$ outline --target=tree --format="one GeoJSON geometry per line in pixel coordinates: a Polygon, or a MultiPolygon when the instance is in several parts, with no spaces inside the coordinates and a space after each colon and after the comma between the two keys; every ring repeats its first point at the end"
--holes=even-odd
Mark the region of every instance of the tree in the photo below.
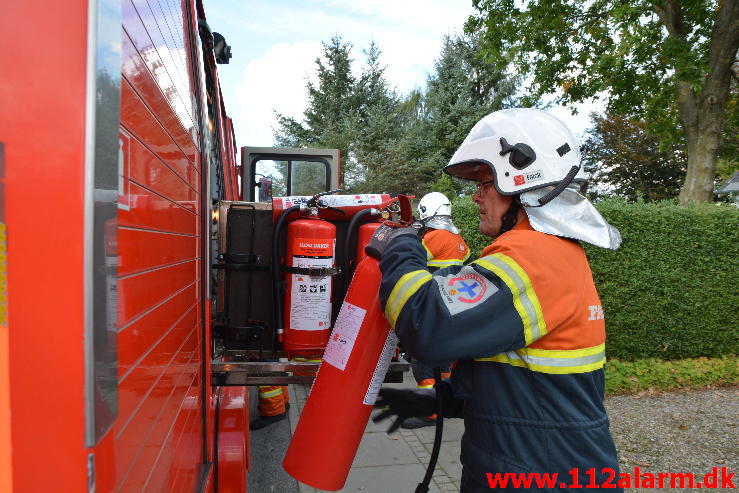
{"type": "Polygon", "coordinates": [[[381,50],[375,42],[371,42],[368,50],[364,51],[366,61],[355,89],[357,103],[357,112],[350,121],[352,141],[350,145],[351,159],[355,161],[355,176],[350,176],[347,185],[349,189],[365,191],[398,191],[387,187],[394,182],[387,179],[388,171],[393,168],[395,161],[392,151],[393,143],[399,139],[404,128],[403,116],[399,111],[400,98],[385,78],[385,67],[380,62],[381,50]]]}
{"type": "Polygon", "coordinates": [[[432,190],[439,190],[451,195],[460,193],[462,187],[441,173],[441,169],[449,160],[474,125],[485,115],[499,109],[514,106],[517,78],[507,74],[482,56],[478,36],[445,36],[439,56],[434,63],[434,72],[427,78],[427,90],[424,94],[411,95],[406,103],[408,111],[408,124],[396,151],[397,155],[402,156],[406,175],[419,177],[414,193],[421,195],[432,190]]]}
{"type": "MultiPolygon", "coordinates": [[[[292,147],[315,147],[339,149],[343,160],[349,155],[349,146],[351,139],[348,122],[356,115],[358,103],[355,91],[356,80],[352,73],[351,45],[342,41],[340,36],[335,36],[327,43],[323,42],[323,56],[316,58],[317,85],[308,80],[306,84],[308,91],[308,106],[304,112],[303,122],[277,113],[278,127],[274,132],[277,145],[292,147]]],[[[347,173],[346,167],[342,165],[342,173],[347,173]]]]}
{"type": "Polygon", "coordinates": [[[342,154],[342,188],[348,192],[379,192],[423,194],[437,186],[442,168],[476,122],[487,113],[513,104],[515,81],[481,56],[478,41],[474,36],[445,37],[440,57],[435,61],[435,73],[428,77],[428,90],[424,93],[418,90],[401,98],[385,77],[385,67],[380,63],[381,49],[373,42],[364,53],[367,59],[358,78],[351,73],[351,45],[343,43],[337,35],[324,45],[324,55],[316,60],[317,84],[308,83],[309,103],[302,122],[279,114],[275,134],[278,144],[289,146],[314,146],[339,148],[342,154]]]}
{"type": "Polygon", "coordinates": [[[737,50],[739,46],[739,0],[560,0],[554,1],[472,0],[480,13],[467,21],[466,31],[481,34],[489,58],[502,66],[512,63],[531,78],[529,92],[535,98],[556,92],[563,103],[575,103],[607,92],[609,113],[631,115],[648,121],[653,131],[658,131],[664,140],[678,140],[680,136],[671,130],[679,120],[686,145],[688,162],[687,171],[680,195],[680,203],[711,201],[717,156],[721,144],[727,105],[735,109],[736,92],[730,92],[732,81],[737,79],[737,50]]]}
{"type": "Polygon", "coordinates": [[[427,91],[425,95],[425,118],[429,123],[436,148],[446,160],[450,159],[471,129],[483,116],[496,110],[513,106],[517,78],[508,76],[494,64],[482,56],[479,40],[476,36],[445,36],[441,53],[434,65],[435,71],[427,80],[427,91]]]}
{"type": "Polygon", "coordinates": [[[648,131],[645,122],[618,115],[603,115],[591,114],[591,120],[593,124],[585,144],[587,150],[583,155],[583,164],[585,171],[591,173],[593,183],[599,185],[597,190],[604,189],[633,201],[640,199],[651,201],[677,198],[687,161],[683,147],[676,144],[668,149],[661,149],[659,138],[648,131]]]}

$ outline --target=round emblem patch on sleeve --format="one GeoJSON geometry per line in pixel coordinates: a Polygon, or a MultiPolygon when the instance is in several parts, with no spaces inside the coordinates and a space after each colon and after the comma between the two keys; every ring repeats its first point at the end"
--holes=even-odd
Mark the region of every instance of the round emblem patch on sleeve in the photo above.
{"type": "Polygon", "coordinates": [[[455,296],[458,301],[465,303],[476,303],[482,299],[487,289],[485,280],[477,274],[468,273],[461,276],[451,278],[448,282],[449,289],[448,292],[450,295],[455,296]]]}
{"type": "Polygon", "coordinates": [[[469,266],[465,266],[457,273],[444,276],[434,276],[433,281],[437,283],[442,299],[451,315],[455,315],[466,310],[474,308],[494,294],[499,291],[497,286],[469,266]]]}

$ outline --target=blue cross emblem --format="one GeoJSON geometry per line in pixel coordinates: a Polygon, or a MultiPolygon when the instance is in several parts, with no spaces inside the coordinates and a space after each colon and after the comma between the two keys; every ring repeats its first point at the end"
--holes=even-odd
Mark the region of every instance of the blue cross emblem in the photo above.
{"type": "Polygon", "coordinates": [[[458,288],[459,291],[466,293],[468,297],[473,298],[476,294],[475,289],[480,285],[476,282],[475,281],[472,285],[468,285],[465,281],[460,281],[461,287],[458,288]]]}

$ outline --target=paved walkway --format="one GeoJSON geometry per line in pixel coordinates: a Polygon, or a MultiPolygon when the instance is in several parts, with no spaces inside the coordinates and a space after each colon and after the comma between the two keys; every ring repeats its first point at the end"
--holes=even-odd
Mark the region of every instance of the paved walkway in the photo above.
{"type": "MultiPolygon", "coordinates": [[[[714,467],[725,467],[734,473],[739,460],[736,444],[736,419],[739,414],[739,389],[734,387],[644,395],[613,396],[606,399],[614,437],[619,452],[622,471],[631,471],[636,465],[646,472],[693,472],[700,478],[714,467]]],[[[369,421],[343,492],[382,493],[412,493],[424,476],[433,441],[434,427],[413,430],[401,430],[390,437],[384,432],[390,423],[377,425],[369,421]]],[[[250,474],[249,493],[315,493],[321,491],[296,482],[282,470],[281,463],[306,398],[308,386],[290,386],[290,399],[293,404],[289,411],[289,419],[253,433],[251,445],[253,470],[250,474]]],[[[462,419],[445,420],[443,440],[439,460],[430,489],[433,493],[458,492],[461,474],[460,441],[463,430],[462,419]]],[[[416,385],[409,372],[403,384],[384,384],[401,388],[412,388],[416,385]]],[[[653,489],[649,491],[679,491],[675,489],[653,489]]],[[[627,492],[645,491],[627,488],[627,492]]]]}
{"type": "MultiPolygon", "coordinates": [[[[385,493],[391,492],[408,493],[415,491],[416,486],[424,477],[433,443],[434,427],[427,427],[415,430],[400,430],[392,435],[387,435],[386,431],[390,422],[375,424],[369,421],[345,486],[340,492],[385,493]]],[[[461,419],[445,420],[443,439],[438,462],[429,491],[433,493],[458,492],[461,474],[460,453],[460,440],[463,430],[463,423],[461,419]]],[[[298,404],[291,406],[289,413],[290,424],[293,432],[297,423],[299,414],[303,407],[309,386],[293,385],[290,388],[290,402],[298,404]]],[[[388,387],[415,388],[415,382],[409,371],[403,384],[383,384],[388,387]]],[[[300,493],[323,492],[300,483],[299,488],[300,493]]]]}

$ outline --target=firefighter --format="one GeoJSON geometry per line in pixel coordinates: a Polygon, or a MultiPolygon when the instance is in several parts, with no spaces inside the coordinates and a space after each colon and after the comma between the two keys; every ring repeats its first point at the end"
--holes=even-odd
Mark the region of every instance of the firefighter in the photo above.
{"type": "MultiPolygon", "coordinates": [[[[477,123],[443,170],[452,176],[477,182],[472,199],[480,211],[479,231],[493,240],[483,251],[481,257],[468,265],[447,267],[431,274],[426,264],[426,252],[411,228],[404,228],[375,241],[381,252],[382,281],[380,293],[384,311],[404,347],[428,366],[456,360],[450,381],[441,383],[439,390],[445,417],[464,417],[465,429],[461,444],[462,492],[492,491],[489,481],[497,473],[558,473],[560,479],[548,491],[560,491],[571,482],[573,468],[580,474],[594,470],[596,483],[604,483],[610,468],[618,478],[618,461],[604,405],[605,324],[602,306],[593,281],[589,264],[579,241],[614,250],[620,245],[620,233],[605,221],[588,200],[577,192],[584,179],[578,143],[565,125],[550,113],[534,109],[507,109],[490,114],[477,123]]],[[[388,431],[394,431],[405,418],[426,415],[435,410],[436,398],[416,390],[382,389],[376,405],[385,408],[374,420],[398,417],[388,431]]]]}
{"type": "MultiPolygon", "coordinates": [[[[258,401],[258,406],[259,416],[250,423],[250,430],[257,430],[284,419],[287,417],[287,412],[290,408],[288,391],[286,386],[259,386],[258,401]]],[[[297,362],[320,363],[321,359],[317,357],[302,357],[294,356],[290,361],[297,362]]],[[[293,376],[313,376],[316,372],[293,372],[293,376]]]]}
{"type": "MultiPolygon", "coordinates": [[[[418,214],[425,231],[423,235],[422,244],[427,254],[427,265],[430,272],[453,265],[461,266],[470,256],[469,249],[452,220],[451,202],[442,192],[432,192],[425,195],[418,204],[418,214]]],[[[432,367],[424,364],[416,359],[412,359],[412,371],[417,384],[417,388],[429,392],[433,392],[434,379],[432,367]]],[[[401,427],[405,429],[413,429],[435,425],[436,413],[426,417],[410,417],[404,420],[401,427]]],[[[450,376],[449,363],[441,366],[441,377],[447,380],[450,376]]]]}
{"type": "Polygon", "coordinates": [[[259,416],[250,423],[249,430],[258,430],[282,420],[286,418],[289,407],[289,400],[288,391],[286,386],[259,386],[258,391],[258,406],[259,416]]]}

